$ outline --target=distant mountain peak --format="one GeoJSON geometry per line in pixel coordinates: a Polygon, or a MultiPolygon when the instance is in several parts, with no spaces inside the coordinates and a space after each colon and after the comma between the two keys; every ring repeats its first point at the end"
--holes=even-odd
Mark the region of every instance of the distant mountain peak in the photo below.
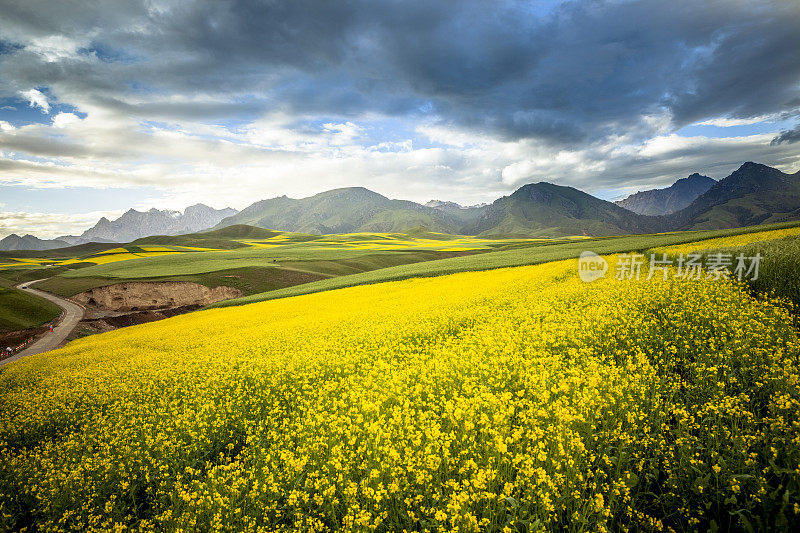
{"type": "Polygon", "coordinates": [[[484,207],[490,204],[482,203],[465,206],[451,201],[442,201],[434,199],[435,200],[431,200],[424,204],[427,207],[438,209],[454,209],[467,210],[476,209],[484,207]]]}
{"type": "Polygon", "coordinates": [[[449,201],[442,201],[433,199],[423,205],[433,208],[449,208],[464,209],[465,207],[455,202],[449,201]]]}
{"type": "Polygon", "coordinates": [[[708,177],[695,172],[685,178],[678,179],[675,183],[689,182],[694,181],[707,181],[709,178],[708,177]]]}
{"type": "Polygon", "coordinates": [[[777,189],[781,187],[787,175],[777,169],[762,164],[750,162],[746,162],[730,175],[719,182],[719,188],[727,190],[736,190],[740,191],[749,190],[754,191],[764,189],[777,189]]]}
{"type": "Polygon", "coordinates": [[[218,210],[209,207],[203,204],[196,204],[185,209],[183,213],[173,210],[161,210],[154,208],[141,212],[131,208],[116,220],[110,221],[104,217],[99,220],[97,224],[82,234],[78,239],[87,240],[121,242],[129,242],[144,237],[155,235],[173,235],[199,232],[211,228],[227,217],[236,214],[236,210],[229,208],[218,210]]]}
{"type": "Polygon", "coordinates": [[[347,196],[362,198],[388,199],[384,196],[378,193],[364,187],[356,186],[358,187],[347,187],[337,188],[314,195],[314,197],[349,197],[347,196]]]}
{"type": "Polygon", "coordinates": [[[746,162],[730,175],[734,175],[742,173],[766,173],[773,174],[777,173],[784,174],[780,171],[772,167],[763,164],[751,162],[746,162]]]}
{"type": "Polygon", "coordinates": [[[721,180],[689,206],[675,215],[674,229],[717,229],[747,226],[758,224],[796,220],[800,218],[800,183],[792,175],[786,174],[775,168],[749,161],[743,164],[728,176],[721,180]]]}
{"type": "Polygon", "coordinates": [[[687,177],[679,179],[667,188],[641,191],[631,195],[624,199],[614,202],[619,206],[638,214],[651,216],[666,215],[679,211],[690,205],[693,201],[713,187],[717,183],[713,179],[698,173],[693,173],[687,177]]]}
{"type": "Polygon", "coordinates": [[[21,237],[17,234],[11,234],[0,240],[0,251],[6,251],[29,250],[39,251],[60,248],[68,246],[68,243],[58,240],[44,240],[29,234],[27,234],[21,237]]]}
{"type": "Polygon", "coordinates": [[[746,161],[748,162],[745,162],[740,166],[738,170],[757,169],[757,168],[764,169],[769,169],[773,168],[763,164],[762,164],[750,161],[746,161]]]}

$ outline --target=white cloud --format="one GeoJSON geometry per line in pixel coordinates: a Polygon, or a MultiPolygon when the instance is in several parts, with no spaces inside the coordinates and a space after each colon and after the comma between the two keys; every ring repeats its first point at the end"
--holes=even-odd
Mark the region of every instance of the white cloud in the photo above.
{"type": "Polygon", "coordinates": [[[81,41],[62,35],[46,35],[48,36],[33,38],[26,47],[26,50],[33,52],[42,58],[45,62],[52,63],[64,59],[68,59],[76,56],[79,48],[89,43],[91,38],[87,35],[81,41]]]}
{"type": "Polygon", "coordinates": [[[28,99],[30,107],[37,107],[41,108],[44,113],[50,113],[50,105],[48,101],[46,96],[38,90],[34,88],[30,89],[30,90],[21,92],[21,95],[28,99]]]}
{"type": "Polygon", "coordinates": [[[53,119],[52,127],[59,128],[63,128],[73,123],[77,122],[81,120],[78,116],[72,113],[59,112],[53,119]]]}
{"type": "Polygon", "coordinates": [[[777,114],[772,114],[746,118],[729,118],[725,117],[709,119],[701,122],[698,122],[697,125],[704,125],[720,127],[729,127],[749,125],[765,122],[772,122],[784,118],[784,114],[776,113],[777,114]]]}
{"type": "MultiPolygon", "coordinates": [[[[362,185],[390,197],[422,202],[435,198],[469,204],[491,201],[528,182],[546,181],[577,187],[590,193],[664,186],[695,171],[720,179],[749,159],[794,172],[800,167],[800,155],[792,145],[769,146],[774,134],[727,138],[685,137],[667,133],[639,143],[624,135],[578,149],[554,150],[550,144],[534,140],[504,141],[462,130],[428,126],[397,128],[412,138],[387,138],[374,121],[332,121],[320,127],[308,127],[303,120],[275,113],[232,130],[216,125],[185,121],[178,124],[143,123],[121,111],[82,105],[78,108],[87,114],[84,120],[69,112],[55,115],[52,125],[36,124],[0,130],[0,184],[22,185],[31,188],[79,186],[101,188],[126,187],[153,187],[161,193],[151,205],[132,206],[180,209],[199,201],[219,207],[242,208],[257,200],[283,195],[302,198],[335,187],[362,185]]],[[[37,214],[0,227],[50,236],[85,230],[99,218],[95,213],[81,218],[37,214]]]]}
{"type": "Polygon", "coordinates": [[[40,238],[47,239],[69,234],[79,234],[89,227],[95,224],[101,217],[105,216],[110,219],[119,217],[123,211],[96,211],[88,213],[75,214],[37,213],[15,212],[0,212],[0,238],[13,233],[20,235],[32,234],[40,238]]]}
{"type": "Polygon", "coordinates": [[[670,134],[656,137],[637,144],[620,144],[612,142],[574,151],[562,151],[555,154],[534,146],[528,146],[529,154],[503,168],[501,181],[509,187],[517,187],[530,182],[549,181],[578,188],[591,193],[612,191],[633,192],[644,189],[668,186],[676,180],[696,171],[717,179],[725,177],[747,160],[770,165],[790,174],[800,169],[800,153],[785,146],[770,146],[774,134],[763,134],[739,137],[713,138],[701,136],[687,137],[670,134]]]}
{"type": "Polygon", "coordinates": [[[330,144],[339,146],[352,145],[355,141],[364,137],[364,129],[352,122],[348,122],[339,124],[335,123],[325,123],[322,128],[326,133],[329,140],[330,144]]]}

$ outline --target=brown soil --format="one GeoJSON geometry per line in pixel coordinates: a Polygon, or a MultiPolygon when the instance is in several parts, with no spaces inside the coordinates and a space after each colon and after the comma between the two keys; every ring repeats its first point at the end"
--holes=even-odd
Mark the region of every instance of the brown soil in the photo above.
{"type": "Polygon", "coordinates": [[[200,306],[242,296],[242,292],[234,288],[223,286],[211,288],[195,283],[187,282],[126,282],[92,289],[76,295],[71,299],[83,305],[89,310],[99,310],[124,312],[161,309],[189,306],[200,306]]]}
{"type": "Polygon", "coordinates": [[[119,314],[97,318],[89,318],[82,320],[70,336],[68,340],[105,332],[129,326],[137,325],[160,320],[197,310],[203,306],[200,305],[191,305],[159,310],[140,311],[131,313],[119,314]]]}
{"type": "Polygon", "coordinates": [[[16,346],[33,337],[42,334],[49,329],[45,327],[36,328],[0,333],[0,349],[5,349],[6,346],[16,346]]]}

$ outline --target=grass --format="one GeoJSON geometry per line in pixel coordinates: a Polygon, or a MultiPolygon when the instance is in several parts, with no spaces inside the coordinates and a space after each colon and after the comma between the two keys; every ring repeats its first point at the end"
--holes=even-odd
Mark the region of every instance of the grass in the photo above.
{"type": "Polygon", "coordinates": [[[82,257],[118,247],[120,244],[110,243],[88,243],[85,244],[50,250],[40,251],[0,251],[0,262],[5,258],[55,258],[82,257]]]}
{"type": "Polygon", "coordinates": [[[733,250],[727,250],[726,253],[743,253],[747,256],[751,257],[758,253],[763,257],[758,278],[749,283],[757,293],[770,293],[794,302],[795,310],[800,310],[800,268],[798,268],[798,260],[800,256],[800,237],[788,237],[783,239],[760,243],[755,243],[733,250]]]}
{"type": "MultiPolygon", "coordinates": [[[[195,235],[150,237],[122,247],[104,246],[97,256],[83,256],[74,260],[95,261],[101,264],[80,263],[49,267],[21,264],[0,271],[0,277],[17,282],[48,277],[39,287],[62,296],[70,296],[91,288],[127,281],[192,281],[211,287],[226,285],[241,289],[245,298],[214,304],[218,306],[234,305],[371,283],[542,263],[576,257],[586,249],[603,254],[633,251],[769,230],[798,227],[798,222],[717,231],[685,232],[586,239],[484,239],[430,232],[420,229],[405,234],[367,233],[336,235],[314,235],[275,231],[241,225],[195,235]],[[194,245],[199,248],[215,246],[220,249],[193,251],[189,247],[194,245]],[[170,249],[187,253],[169,253],[170,249]],[[123,256],[128,260],[115,260],[123,256]]],[[[86,246],[76,248],[90,252],[86,246]]],[[[46,258],[37,258],[43,265],[46,258]]]]}
{"type": "Polygon", "coordinates": [[[50,301],[11,287],[0,285],[0,331],[13,331],[37,327],[53,320],[61,315],[61,309],[50,301]]]}
{"type": "Polygon", "coordinates": [[[36,267],[27,266],[21,267],[9,268],[0,270],[0,284],[4,283],[12,285],[16,285],[21,283],[50,277],[69,272],[73,268],[60,266],[52,267],[36,267]]]}

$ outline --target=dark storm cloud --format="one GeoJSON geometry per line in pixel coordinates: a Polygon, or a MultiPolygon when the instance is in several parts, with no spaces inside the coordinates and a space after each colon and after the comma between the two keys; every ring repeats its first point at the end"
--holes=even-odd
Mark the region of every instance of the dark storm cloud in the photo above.
{"type": "Polygon", "coordinates": [[[566,3],[543,15],[530,12],[531,2],[468,0],[458,2],[345,0],[333,2],[303,0],[281,1],[136,2],[125,0],[99,9],[94,2],[0,1],[3,11],[0,32],[5,52],[0,58],[0,96],[44,85],[60,98],[78,100],[155,120],[179,117],[213,121],[226,113],[258,113],[277,110],[300,115],[355,116],[371,113],[398,116],[430,115],[446,125],[472,128],[508,139],[538,138],[573,147],[621,133],[644,139],[655,132],[651,117],[667,115],[675,127],[712,117],[746,118],[797,110],[800,93],[800,5],[795,2],[676,1],[602,2],[589,0],[566,3]],[[60,55],[45,52],[56,35],[76,40],[76,53],[60,55]],[[220,103],[170,104],[169,96],[203,94],[220,103]]]}
{"type": "Polygon", "coordinates": [[[774,146],[785,143],[788,144],[792,144],[800,141],[800,125],[791,130],[783,131],[771,141],[770,145],[774,146]]]}

